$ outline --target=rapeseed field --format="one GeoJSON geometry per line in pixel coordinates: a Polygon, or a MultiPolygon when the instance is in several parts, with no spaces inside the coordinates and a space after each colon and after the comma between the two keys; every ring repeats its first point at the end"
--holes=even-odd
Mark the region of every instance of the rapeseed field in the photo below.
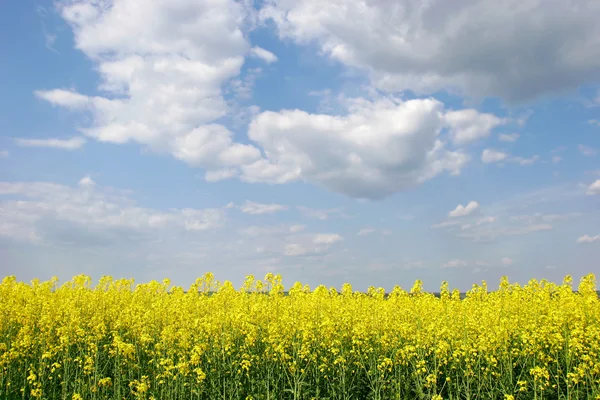
{"type": "Polygon", "coordinates": [[[600,307],[594,275],[585,276],[574,289],[570,275],[560,285],[534,279],[522,286],[504,279],[491,291],[485,282],[473,286],[464,299],[444,281],[438,297],[424,292],[420,280],[408,291],[396,286],[390,293],[372,287],[365,293],[357,292],[347,283],[339,290],[322,286],[313,288],[297,283],[286,291],[279,275],[268,274],[261,282],[250,275],[240,289],[227,282],[217,282],[212,274],[206,274],[187,289],[171,286],[168,280],[135,285],[133,280],[103,278],[95,285],[88,276],[78,276],[59,286],[56,279],[24,283],[7,276],[0,285],[0,399],[238,399],[242,400],[357,399],[600,399],[600,307]]]}

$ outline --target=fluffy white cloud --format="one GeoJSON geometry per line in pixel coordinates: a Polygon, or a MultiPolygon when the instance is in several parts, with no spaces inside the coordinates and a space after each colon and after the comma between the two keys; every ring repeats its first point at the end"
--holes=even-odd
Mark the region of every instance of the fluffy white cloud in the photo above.
{"type": "Polygon", "coordinates": [[[582,236],[577,239],[577,243],[587,244],[588,243],[592,243],[598,241],[600,241],[600,235],[590,236],[586,234],[582,236]]]}
{"type": "Polygon", "coordinates": [[[80,180],[78,184],[82,187],[94,187],[96,184],[94,180],[88,175],[80,179],[80,180]]]}
{"type": "Polygon", "coordinates": [[[600,126],[600,120],[594,119],[587,120],[589,121],[587,122],[591,125],[593,125],[600,126]]]}
{"type": "Polygon", "coordinates": [[[562,162],[562,157],[560,156],[553,156],[552,158],[552,162],[555,163],[555,164],[560,162],[561,160],[562,162]]]}
{"type": "Polygon", "coordinates": [[[349,115],[341,116],[311,114],[298,110],[269,111],[259,114],[250,125],[249,138],[263,147],[266,157],[256,162],[242,166],[242,179],[249,182],[283,183],[299,180],[308,181],[349,196],[361,198],[380,198],[398,191],[413,187],[444,172],[457,176],[470,157],[459,151],[448,151],[438,136],[444,125],[443,104],[433,99],[401,101],[389,98],[372,101],[360,98],[347,101],[349,115]]]}
{"type": "Polygon", "coordinates": [[[256,215],[266,214],[270,214],[286,210],[290,207],[278,204],[262,204],[250,201],[247,200],[243,205],[239,207],[242,212],[247,214],[256,215]]]}
{"type": "Polygon", "coordinates": [[[51,138],[47,139],[23,139],[19,138],[15,140],[15,141],[18,146],[29,147],[43,147],[60,149],[69,150],[76,150],[82,147],[86,142],[85,138],[79,137],[72,137],[74,138],[66,139],[51,138]]]}
{"type": "Polygon", "coordinates": [[[494,163],[503,161],[507,159],[509,155],[503,152],[492,149],[484,149],[481,156],[481,161],[485,163],[494,163]]]}
{"type": "Polygon", "coordinates": [[[587,157],[592,157],[596,155],[597,155],[598,152],[594,149],[588,146],[583,145],[579,144],[581,145],[578,145],[578,149],[582,155],[586,156],[587,157]]]}
{"type": "Polygon", "coordinates": [[[520,136],[521,135],[517,133],[513,133],[511,134],[500,134],[498,138],[499,138],[500,141],[507,142],[514,142],[518,140],[520,136]]]}
{"type": "Polygon", "coordinates": [[[344,239],[338,234],[333,234],[327,233],[329,234],[316,234],[313,238],[313,243],[317,244],[321,244],[330,245],[339,241],[341,241],[344,239]]]}
{"type": "Polygon", "coordinates": [[[392,91],[408,89],[418,92],[432,93],[440,89],[460,90],[472,95],[499,96],[509,100],[526,100],[540,95],[576,87],[587,82],[597,81],[600,75],[600,26],[596,23],[600,15],[600,7],[595,0],[552,2],[541,0],[499,2],[492,0],[462,0],[450,3],[443,0],[421,1],[386,1],[356,0],[349,5],[348,0],[334,0],[324,3],[318,0],[267,0],[260,17],[275,21],[280,36],[304,44],[315,42],[319,45],[322,52],[348,66],[361,68],[369,73],[374,84],[381,89],[392,91]]]}
{"type": "Polygon", "coordinates": [[[9,152],[6,150],[0,150],[0,158],[4,158],[9,156],[9,152]]]}
{"type": "Polygon", "coordinates": [[[589,195],[596,195],[600,194],[600,179],[598,179],[590,185],[587,189],[586,193],[589,195]]]}
{"type": "Polygon", "coordinates": [[[73,31],[76,47],[83,52],[95,63],[101,77],[100,89],[107,96],[87,96],[72,90],[57,89],[36,91],[37,96],[55,105],[90,113],[92,123],[81,131],[88,136],[104,142],[117,143],[136,142],[159,152],[167,152],[186,163],[210,169],[207,180],[217,180],[225,175],[220,168],[233,168],[260,158],[260,152],[253,146],[234,142],[232,132],[214,121],[226,115],[228,108],[221,91],[224,84],[238,75],[250,47],[243,32],[249,21],[248,9],[240,2],[232,0],[197,1],[191,0],[160,0],[149,2],[139,0],[99,1],[91,0],[59,0],[56,4],[61,15],[70,25],[73,31]]]}
{"type": "Polygon", "coordinates": [[[58,241],[67,240],[76,243],[80,233],[83,240],[106,242],[108,240],[118,240],[117,236],[132,236],[162,229],[185,231],[203,231],[218,228],[224,220],[225,216],[223,209],[194,209],[188,208],[165,211],[140,207],[123,193],[110,188],[98,187],[88,175],[80,180],[78,188],[47,182],[0,182],[0,195],[10,195],[10,199],[2,200],[0,206],[1,235],[23,240],[58,241]]]}
{"type": "Polygon", "coordinates": [[[448,216],[451,217],[462,217],[470,215],[474,213],[479,207],[479,203],[475,201],[470,201],[466,206],[460,205],[457,206],[454,210],[449,212],[448,216]]]}
{"type": "Polygon", "coordinates": [[[274,62],[278,61],[278,59],[276,55],[269,51],[260,47],[256,46],[251,49],[251,55],[255,57],[259,58],[266,62],[268,64],[274,63],[274,62]]]}
{"type": "Polygon", "coordinates": [[[445,123],[449,126],[451,139],[456,145],[463,145],[490,136],[491,130],[497,126],[506,122],[504,119],[499,118],[492,114],[488,114],[480,113],[473,109],[463,109],[465,110],[451,111],[447,112],[444,116],[445,123]]]}

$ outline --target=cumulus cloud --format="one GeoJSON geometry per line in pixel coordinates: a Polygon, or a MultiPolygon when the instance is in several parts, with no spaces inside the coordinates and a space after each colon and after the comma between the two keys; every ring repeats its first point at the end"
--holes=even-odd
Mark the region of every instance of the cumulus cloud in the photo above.
{"type": "Polygon", "coordinates": [[[126,194],[107,187],[98,187],[89,176],[81,179],[78,186],[73,187],[47,182],[0,182],[0,195],[10,195],[9,199],[0,200],[0,234],[14,239],[50,242],[68,236],[70,242],[76,243],[78,233],[92,232],[104,242],[110,237],[117,235],[133,236],[161,230],[188,232],[196,232],[210,230],[221,226],[225,217],[223,209],[201,209],[187,208],[165,211],[137,206],[126,194]]]}
{"type": "Polygon", "coordinates": [[[270,214],[286,210],[290,207],[278,204],[262,204],[250,201],[247,200],[243,205],[238,208],[244,213],[253,215],[270,214]]]}
{"type": "Polygon", "coordinates": [[[242,179],[249,182],[284,183],[300,180],[310,182],[351,197],[376,199],[414,187],[444,172],[457,176],[470,157],[459,151],[448,151],[438,136],[444,125],[443,104],[434,99],[422,99],[403,101],[387,98],[374,101],[361,98],[348,100],[348,115],[342,116],[311,114],[298,110],[267,111],[260,114],[252,121],[249,130],[249,138],[263,147],[266,157],[253,163],[242,166],[242,179]]]}
{"type": "Polygon", "coordinates": [[[449,3],[442,0],[409,2],[357,0],[350,8],[346,0],[333,0],[326,3],[316,0],[267,0],[261,11],[261,19],[274,21],[282,38],[290,38],[300,44],[317,43],[323,53],[348,66],[365,70],[378,88],[389,91],[412,90],[418,93],[430,93],[443,89],[456,90],[475,96],[498,96],[510,101],[528,100],[539,96],[573,88],[600,79],[600,27],[597,23],[600,12],[600,5],[594,0],[584,0],[576,2],[549,2],[542,0],[498,2],[491,0],[465,0],[449,3]]]}
{"type": "Polygon", "coordinates": [[[79,180],[79,186],[84,187],[86,187],[90,188],[95,186],[96,184],[94,180],[88,175],[79,180]]]}
{"type": "Polygon", "coordinates": [[[600,194],[600,179],[599,179],[590,184],[590,185],[587,189],[586,193],[589,195],[596,195],[600,194]]]}
{"type": "Polygon", "coordinates": [[[500,162],[506,160],[508,156],[506,153],[492,149],[484,149],[481,156],[481,161],[485,163],[491,163],[500,162]]]}
{"type": "Polygon", "coordinates": [[[488,114],[480,113],[473,109],[464,109],[466,110],[450,111],[444,115],[444,120],[450,129],[450,135],[453,142],[458,145],[462,145],[482,139],[490,136],[491,130],[497,126],[506,122],[504,119],[499,118],[492,114],[488,114]]]}
{"type": "Polygon", "coordinates": [[[81,148],[86,142],[85,138],[79,137],[72,137],[74,138],[66,139],[51,138],[45,139],[25,139],[19,138],[15,140],[16,144],[23,147],[43,147],[60,149],[69,150],[76,150],[81,148]]]}
{"type": "Polygon", "coordinates": [[[330,245],[339,241],[341,241],[344,239],[338,234],[333,234],[327,233],[329,234],[316,234],[313,238],[313,243],[318,244],[323,244],[330,245]]]}
{"type": "Polygon", "coordinates": [[[449,212],[448,216],[451,217],[462,217],[470,215],[474,213],[479,207],[479,203],[475,201],[470,201],[466,206],[460,205],[457,206],[454,210],[449,212]]]}
{"type": "Polygon", "coordinates": [[[592,243],[598,241],[600,241],[600,235],[590,236],[586,234],[582,236],[577,239],[577,243],[585,244],[592,243]]]}
{"type": "Polygon", "coordinates": [[[163,0],[148,2],[137,0],[99,2],[91,0],[72,1],[60,0],[56,4],[62,18],[72,27],[76,47],[94,62],[101,78],[99,90],[107,96],[88,96],[73,90],[61,89],[37,90],[36,95],[54,105],[90,114],[92,123],[80,130],[87,136],[105,142],[118,144],[135,142],[159,152],[166,152],[191,165],[203,167],[212,171],[206,178],[214,181],[226,175],[220,168],[231,168],[260,159],[260,151],[251,145],[234,142],[232,132],[215,121],[225,116],[228,110],[222,89],[225,83],[238,75],[250,47],[243,33],[249,17],[248,10],[242,3],[232,0],[216,0],[209,3],[190,0],[173,1],[163,0]]]}
{"type": "Polygon", "coordinates": [[[264,61],[268,64],[270,64],[278,61],[278,57],[274,54],[271,52],[267,50],[257,46],[256,46],[251,49],[251,55],[254,57],[262,59],[264,61]]]}
{"type": "Polygon", "coordinates": [[[498,138],[499,138],[500,141],[507,142],[514,142],[518,140],[520,136],[521,135],[517,133],[513,133],[511,134],[500,134],[498,138]]]}

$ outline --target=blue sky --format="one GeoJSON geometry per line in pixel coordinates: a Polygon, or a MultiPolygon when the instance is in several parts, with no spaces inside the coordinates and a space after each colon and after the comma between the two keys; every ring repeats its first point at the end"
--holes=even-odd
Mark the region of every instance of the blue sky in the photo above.
{"type": "Polygon", "coordinates": [[[185,287],[207,271],[240,285],[247,274],[281,273],[289,286],[295,281],[339,287],[346,281],[356,286],[410,287],[415,279],[422,279],[427,290],[436,290],[444,279],[462,291],[485,279],[494,287],[503,275],[521,283],[533,278],[560,281],[567,273],[577,278],[597,269],[600,252],[600,45],[600,5],[594,0],[571,2],[478,0],[449,2],[338,0],[237,0],[75,0],[41,1],[27,0],[0,5],[0,81],[0,273],[24,280],[57,276],[64,282],[74,275],[132,277],[139,281],[167,278],[185,287]]]}

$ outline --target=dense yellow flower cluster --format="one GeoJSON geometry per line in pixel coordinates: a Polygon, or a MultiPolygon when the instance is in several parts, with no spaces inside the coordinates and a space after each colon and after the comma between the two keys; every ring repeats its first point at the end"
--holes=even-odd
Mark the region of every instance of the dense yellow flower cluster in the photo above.
{"type": "Polygon", "coordinates": [[[187,289],[171,286],[168,280],[135,285],[133,280],[115,280],[104,276],[95,287],[88,276],[78,276],[58,287],[57,280],[27,284],[7,276],[0,285],[0,398],[79,399],[294,399],[600,399],[600,305],[593,275],[584,276],[575,292],[569,276],[560,285],[533,280],[522,287],[503,278],[497,291],[488,291],[487,284],[475,285],[463,299],[444,282],[439,297],[423,292],[420,280],[408,292],[398,287],[386,294],[383,289],[370,288],[367,293],[354,292],[348,283],[339,291],[320,286],[313,290],[298,282],[286,293],[278,275],[268,274],[262,282],[250,276],[239,290],[229,282],[219,283],[208,273],[187,289]]]}

